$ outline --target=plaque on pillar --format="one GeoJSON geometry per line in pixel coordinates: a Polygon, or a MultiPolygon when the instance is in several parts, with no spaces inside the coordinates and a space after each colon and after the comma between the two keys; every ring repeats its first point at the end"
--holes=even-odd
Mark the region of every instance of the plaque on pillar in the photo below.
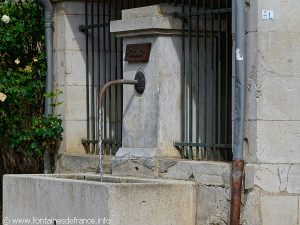
{"type": "Polygon", "coordinates": [[[146,43],[142,44],[129,44],[126,46],[125,61],[128,61],[129,63],[142,62],[148,62],[149,60],[150,53],[151,47],[151,43],[146,43]]]}

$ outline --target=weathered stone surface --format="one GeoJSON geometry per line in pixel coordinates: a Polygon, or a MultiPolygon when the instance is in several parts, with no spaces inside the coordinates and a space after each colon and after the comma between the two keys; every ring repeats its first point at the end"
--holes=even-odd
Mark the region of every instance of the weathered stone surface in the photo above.
{"type": "Polygon", "coordinates": [[[298,164],[294,165],[291,165],[289,169],[288,177],[287,182],[287,189],[288,193],[300,194],[300,165],[298,164]]]}
{"type": "Polygon", "coordinates": [[[228,224],[229,220],[229,215],[230,201],[229,203],[230,195],[230,190],[226,188],[213,186],[198,185],[197,190],[197,210],[196,225],[224,225],[228,224]]]}
{"type": "Polygon", "coordinates": [[[241,221],[240,219],[242,225],[260,225],[262,224],[261,217],[261,203],[260,205],[261,198],[260,200],[261,196],[260,190],[256,189],[251,190],[253,191],[247,192],[245,193],[242,199],[241,217],[241,221]]]}
{"type": "Polygon", "coordinates": [[[192,161],[160,160],[159,167],[159,176],[163,178],[179,179],[186,180],[192,180],[199,184],[203,184],[220,186],[229,185],[230,183],[230,164],[226,163],[216,162],[205,162],[207,161],[198,162],[192,161]]]}
{"type": "Polygon", "coordinates": [[[140,96],[134,92],[133,86],[124,86],[123,102],[124,106],[123,119],[123,147],[130,148],[160,148],[158,154],[161,156],[167,155],[172,156],[178,156],[178,153],[173,146],[173,141],[179,138],[179,124],[173,121],[179,121],[180,112],[180,78],[179,47],[174,48],[174,43],[180,47],[180,38],[162,37],[153,37],[151,38],[136,38],[124,39],[124,45],[135,43],[152,43],[150,59],[148,63],[140,63],[134,64],[124,63],[124,78],[129,79],[133,79],[136,73],[140,68],[144,71],[146,78],[146,88],[144,93],[140,96]],[[168,94],[172,92],[172,95],[168,94]]]}
{"type": "Polygon", "coordinates": [[[300,140],[299,136],[300,130],[300,121],[248,121],[246,126],[252,128],[245,133],[252,132],[250,136],[245,136],[248,138],[249,148],[249,152],[248,152],[251,162],[256,161],[260,163],[300,163],[300,152],[298,148],[300,144],[300,140]]]}
{"type": "MultiPolygon", "coordinates": [[[[56,6],[55,13],[55,14],[64,15],[85,15],[85,2],[81,1],[77,1],[71,0],[64,1],[54,0],[56,6]]],[[[94,15],[97,14],[97,7],[94,7],[94,15]]],[[[91,6],[91,3],[88,3],[88,4],[89,10],[91,6]]],[[[102,11],[101,9],[99,15],[102,16],[102,11]]],[[[102,5],[100,2],[100,8],[102,9],[102,5]]],[[[90,15],[91,10],[90,10],[88,12],[90,15]]]]}
{"type": "Polygon", "coordinates": [[[287,189],[288,182],[290,174],[291,165],[289,164],[279,164],[278,167],[278,174],[280,183],[280,187],[279,188],[281,192],[286,191],[287,189]]]}
{"type": "Polygon", "coordinates": [[[64,152],[67,154],[85,154],[84,146],[82,145],[81,140],[81,139],[86,137],[86,121],[64,121],[63,127],[65,128],[64,132],[65,138],[64,140],[65,144],[64,152]]]}
{"type": "Polygon", "coordinates": [[[287,73],[283,74],[278,74],[270,72],[265,72],[264,78],[261,84],[262,85],[261,96],[257,100],[257,109],[258,119],[264,120],[291,121],[300,121],[300,104],[298,104],[299,100],[298,96],[300,95],[300,79],[295,77],[288,77],[287,73]]]}
{"type": "MultiPolygon", "coordinates": [[[[97,170],[98,172],[99,162],[99,156],[97,155],[88,154],[80,155],[69,155],[66,154],[59,156],[56,162],[56,168],[55,173],[88,173],[86,172],[96,173],[97,170]]],[[[104,156],[103,159],[103,167],[104,173],[109,174],[111,174],[111,157],[109,156],[104,156]]]]}
{"type": "Polygon", "coordinates": [[[258,36],[257,32],[250,32],[246,34],[246,44],[245,48],[246,48],[245,52],[246,56],[246,70],[247,82],[246,103],[246,107],[245,116],[246,120],[253,120],[257,119],[257,101],[255,96],[256,94],[256,87],[257,65],[257,51],[258,36]]]}
{"type": "MultiPolygon", "coordinates": [[[[298,21],[295,17],[300,6],[298,1],[286,1],[280,0],[275,2],[270,0],[256,1],[258,0],[250,0],[246,2],[246,15],[247,19],[246,26],[246,54],[247,88],[246,117],[247,121],[245,130],[246,136],[245,157],[248,162],[273,163],[299,163],[299,152],[297,148],[300,142],[298,125],[300,107],[298,103],[299,89],[300,84],[299,81],[300,60],[299,47],[300,27],[298,21]],[[261,20],[261,13],[262,9],[273,10],[275,18],[272,20],[261,20]]],[[[283,166],[278,167],[278,173],[285,174],[279,176],[280,182],[279,189],[273,188],[280,191],[285,191],[287,187],[287,171],[289,166],[283,166]]]]}
{"type": "Polygon", "coordinates": [[[54,61],[54,86],[59,88],[62,89],[62,88],[60,87],[65,86],[66,82],[65,83],[66,78],[65,73],[66,75],[65,64],[65,52],[61,50],[58,50],[53,53],[54,61]]]}
{"type": "Polygon", "coordinates": [[[143,7],[129,9],[127,10],[122,10],[122,19],[138,18],[145,17],[156,17],[169,16],[173,16],[173,13],[176,12],[180,12],[180,8],[179,7],[175,7],[171,5],[163,4],[159,4],[161,5],[155,5],[143,7]]]}
{"type": "Polygon", "coordinates": [[[267,163],[300,163],[300,152],[298,147],[300,144],[300,121],[257,121],[257,127],[258,131],[257,134],[258,140],[257,153],[257,157],[259,161],[267,163]]]}
{"type": "Polygon", "coordinates": [[[295,0],[288,0],[290,1],[280,0],[275,1],[271,0],[264,0],[260,1],[256,1],[257,2],[258,10],[258,29],[268,32],[300,32],[300,18],[298,17],[298,13],[300,9],[299,1],[295,0]],[[274,20],[261,20],[261,10],[274,10],[274,20]]]}
{"type": "MultiPolygon", "coordinates": [[[[65,26],[65,19],[63,15],[54,15],[53,19],[54,23],[55,30],[54,28],[53,33],[53,46],[55,50],[54,54],[55,54],[57,50],[64,50],[65,46],[65,26]]],[[[54,58],[54,63],[56,60],[56,58],[54,58]]]]}
{"type": "Polygon", "coordinates": [[[69,218],[86,219],[110,219],[112,225],[130,224],[131,225],[151,225],[155,224],[170,225],[195,225],[196,210],[195,204],[196,192],[194,183],[190,182],[157,180],[135,179],[107,176],[104,177],[104,182],[99,182],[99,175],[77,174],[70,175],[56,175],[52,176],[34,175],[12,175],[4,177],[3,216],[12,219],[22,218],[23,219],[44,218],[65,219],[69,218]]]}
{"type": "Polygon", "coordinates": [[[257,27],[258,19],[260,15],[260,11],[259,13],[258,8],[257,1],[255,0],[246,0],[246,8],[245,13],[246,19],[246,23],[245,28],[246,26],[246,32],[253,32],[257,31],[257,27]]]}
{"type": "Polygon", "coordinates": [[[278,165],[267,164],[259,164],[255,165],[246,165],[245,172],[245,178],[246,176],[245,183],[245,188],[248,189],[254,187],[252,186],[256,186],[268,192],[278,193],[280,190],[280,183],[278,171],[278,165]]]}
{"type": "Polygon", "coordinates": [[[247,119],[274,120],[299,120],[299,107],[297,103],[299,92],[299,78],[299,63],[297,63],[300,59],[299,49],[297,44],[300,34],[295,33],[287,34],[277,34],[261,32],[255,33],[250,32],[246,36],[247,44],[246,49],[247,53],[247,78],[248,100],[246,113],[247,119]],[[257,114],[255,117],[255,109],[256,111],[255,101],[257,101],[257,114]],[[257,51],[254,46],[257,45],[257,51]]]}
{"type": "Polygon", "coordinates": [[[273,72],[272,76],[290,77],[294,77],[299,78],[300,76],[298,72],[300,68],[300,52],[299,54],[300,48],[298,41],[300,37],[300,32],[269,32],[271,33],[266,33],[268,37],[267,46],[267,52],[264,53],[264,61],[267,70],[273,72]]]}
{"type": "Polygon", "coordinates": [[[86,120],[86,86],[66,86],[63,93],[64,97],[65,110],[64,115],[64,119],[68,121],[82,121],[86,120]]]}
{"type": "Polygon", "coordinates": [[[64,29],[65,35],[64,39],[65,43],[65,49],[63,50],[85,50],[86,48],[86,44],[85,46],[86,41],[85,37],[85,33],[79,31],[79,25],[83,25],[83,21],[85,21],[85,16],[83,15],[64,15],[65,24],[64,29]]]}
{"type": "Polygon", "coordinates": [[[298,196],[262,196],[261,199],[261,206],[262,224],[265,225],[296,225],[298,224],[297,219],[298,221],[298,196]]]}
{"type": "Polygon", "coordinates": [[[253,121],[245,121],[245,125],[244,142],[244,150],[243,154],[246,162],[249,163],[256,163],[257,161],[257,150],[256,152],[257,146],[257,123],[253,121]]]}
{"type": "Polygon", "coordinates": [[[158,149],[152,148],[133,148],[135,149],[127,148],[120,148],[115,156],[112,160],[112,175],[124,176],[147,177],[158,177],[158,161],[156,157],[158,149]]]}
{"type": "Polygon", "coordinates": [[[123,34],[121,35],[127,34],[133,31],[140,31],[145,32],[145,30],[161,31],[165,30],[165,31],[170,33],[181,29],[181,21],[177,18],[175,18],[171,13],[173,9],[173,12],[180,10],[178,9],[180,8],[163,5],[165,6],[155,5],[154,6],[144,7],[133,9],[123,10],[122,15],[122,20],[113,21],[111,22],[110,31],[114,33],[114,32],[118,32],[118,35],[123,34]]]}
{"type": "Polygon", "coordinates": [[[65,84],[71,86],[86,85],[86,66],[85,68],[86,60],[86,52],[84,51],[65,51],[65,72],[59,75],[60,76],[64,76],[65,78],[65,84]]]}
{"type": "Polygon", "coordinates": [[[246,164],[245,171],[245,189],[250,189],[254,187],[257,187],[264,191],[272,193],[277,193],[281,192],[286,191],[290,174],[291,165],[289,164],[246,164]]]}

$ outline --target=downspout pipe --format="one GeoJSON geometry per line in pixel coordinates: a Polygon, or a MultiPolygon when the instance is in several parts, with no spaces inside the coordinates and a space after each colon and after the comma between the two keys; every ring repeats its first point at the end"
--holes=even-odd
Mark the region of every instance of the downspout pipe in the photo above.
{"type": "Polygon", "coordinates": [[[234,123],[233,146],[232,179],[231,203],[230,220],[230,225],[239,225],[240,223],[241,193],[242,195],[242,184],[244,169],[243,149],[244,135],[245,106],[245,83],[246,79],[245,74],[245,59],[244,55],[245,47],[245,0],[235,0],[235,66],[235,91],[234,114],[234,123]]]}
{"type": "MultiPolygon", "coordinates": [[[[44,12],[45,18],[44,25],[45,29],[46,53],[47,65],[46,84],[45,91],[46,93],[53,92],[53,7],[50,1],[48,0],[40,0],[44,7],[44,12]]],[[[44,174],[48,174],[52,172],[50,148],[46,148],[44,154],[44,174]]],[[[51,106],[52,102],[52,98],[45,98],[45,113],[44,111],[45,116],[53,115],[53,111],[51,106]]]]}

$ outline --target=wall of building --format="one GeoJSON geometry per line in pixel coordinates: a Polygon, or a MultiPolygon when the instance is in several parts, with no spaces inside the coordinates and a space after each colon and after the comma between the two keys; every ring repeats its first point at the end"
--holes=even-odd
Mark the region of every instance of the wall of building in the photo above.
{"type": "Polygon", "coordinates": [[[300,163],[300,106],[299,102],[300,88],[300,56],[299,52],[300,44],[300,18],[297,13],[300,8],[300,1],[246,0],[246,11],[247,20],[246,29],[246,49],[247,101],[245,137],[245,155],[246,163],[245,184],[246,194],[244,198],[244,211],[243,224],[299,224],[300,163]],[[262,10],[274,10],[274,19],[268,20],[262,20],[262,10]]]}

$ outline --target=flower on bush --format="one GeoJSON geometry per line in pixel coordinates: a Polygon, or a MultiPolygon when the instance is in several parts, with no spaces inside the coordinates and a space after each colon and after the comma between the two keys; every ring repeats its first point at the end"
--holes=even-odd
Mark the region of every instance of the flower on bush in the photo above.
{"type": "MultiPolygon", "coordinates": [[[[61,120],[59,116],[44,116],[45,107],[44,107],[46,67],[43,7],[39,0],[22,0],[18,1],[12,0],[0,0],[0,105],[0,142],[0,150],[7,149],[21,150],[36,157],[40,157],[45,149],[49,148],[54,152],[61,140],[63,130],[61,124],[61,120]],[[8,96],[4,102],[2,102],[6,96],[2,95],[1,92],[8,96]],[[9,25],[3,25],[9,23],[9,25]]],[[[53,108],[57,105],[56,100],[56,93],[48,94],[55,104],[50,104],[53,108]]]]}
{"type": "Polygon", "coordinates": [[[0,101],[4,102],[7,97],[4,93],[0,92],[0,101]]]}
{"type": "Polygon", "coordinates": [[[10,17],[6,15],[3,15],[1,19],[2,22],[6,24],[8,24],[10,21],[10,17]]]}
{"type": "Polygon", "coordinates": [[[32,67],[28,65],[28,66],[25,67],[24,72],[28,73],[32,73],[32,67]]]}

